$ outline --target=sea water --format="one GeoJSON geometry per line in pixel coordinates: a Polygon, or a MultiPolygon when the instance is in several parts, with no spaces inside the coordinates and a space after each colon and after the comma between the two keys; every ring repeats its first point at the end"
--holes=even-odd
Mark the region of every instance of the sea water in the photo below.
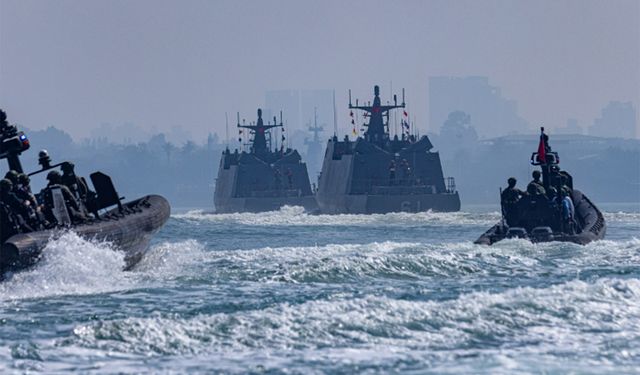
{"type": "Polygon", "coordinates": [[[635,373],[640,367],[640,213],[637,205],[603,206],[608,227],[607,239],[582,246],[565,243],[534,244],[521,240],[507,240],[490,247],[474,245],[472,241],[501,218],[497,212],[477,207],[456,213],[313,216],[294,206],[270,213],[213,215],[198,210],[174,214],[153,240],[149,252],[132,271],[124,272],[124,257],[107,243],[89,243],[71,232],[48,244],[41,261],[35,268],[14,274],[0,284],[0,373],[47,372],[255,373],[330,374],[373,373],[635,373]]]}

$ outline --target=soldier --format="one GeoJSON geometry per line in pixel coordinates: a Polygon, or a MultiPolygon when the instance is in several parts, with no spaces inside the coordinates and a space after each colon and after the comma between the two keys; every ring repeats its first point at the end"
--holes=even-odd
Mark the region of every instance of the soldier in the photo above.
{"type": "Polygon", "coordinates": [[[570,197],[572,193],[572,189],[568,186],[568,179],[565,175],[561,175],[560,179],[561,183],[561,189],[560,187],[561,192],[565,193],[570,197]]]}
{"type": "Polygon", "coordinates": [[[37,201],[31,190],[30,183],[30,178],[25,173],[20,173],[18,175],[17,182],[18,180],[17,189],[14,190],[16,194],[20,199],[29,201],[33,207],[37,207],[37,201]]]}
{"type": "Polygon", "coordinates": [[[279,190],[281,186],[281,174],[279,169],[277,168],[275,168],[274,173],[275,186],[276,190],[279,190]]]}
{"type": "Polygon", "coordinates": [[[14,188],[14,192],[20,200],[29,202],[28,208],[29,212],[29,216],[28,220],[31,227],[34,228],[40,229],[43,223],[46,225],[44,218],[42,215],[41,210],[36,198],[31,190],[29,176],[21,172],[18,176],[18,185],[14,188]]]}
{"type": "Polygon", "coordinates": [[[516,187],[517,181],[513,176],[508,179],[508,187],[503,190],[501,194],[501,200],[502,206],[507,224],[511,226],[515,225],[518,215],[518,210],[517,204],[521,198],[521,197],[526,194],[516,187]]]}
{"type": "Polygon", "coordinates": [[[293,187],[293,173],[291,169],[289,168],[287,168],[286,175],[288,180],[289,188],[292,189],[293,187]]]}
{"type": "Polygon", "coordinates": [[[390,185],[393,185],[396,177],[396,165],[395,160],[392,159],[389,165],[389,175],[390,185]]]}
{"type": "Polygon", "coordinates": [[[10,179],[4,179],[0,180],[0,200],[6,213],[13,227],[19,227],[24,231],[34,231],[25,221],[30,217],[29,201],[21,200],[14,192],[14,186],[10,179]]]}
{"type": "Polygon", "coordinates": [[[541,172],[537,170],[533,170],[532,176],[533,180],[531,181],[527,187],[527,193],[531,195],[544,195],[546,192],[541,181],[540,180],[541,176],[541,172]]]}
{"type": "Polygon", "coordinates": [[[411,168],[407,160],[408,159],[402,159],[401,163],[402,177],[403,183],[408,185],[411,177],[411,168]]]}
{"type": "Polygon", "coordinates": [[[88,190],[87,186],[83,179],[77,176],[74,171],[74,164],[71,162],[66,162],[62,164],[61,169],[63,172],[62,179],[62,183],[67,186],[76,197],[78,199],[82,202],[86,201],[88,190]]]}
{"type": "Polygon", "coordinates": [[[503,190],[501,195],[502,203],[513,204],[517,203],[524,194],[520,189],[516,188],[517,181],[515,177],[511,177],[507,180],[508,182],[508,187],[503,190]]]}
{"type": "Polygon", "coordinates": [[[575,213],[575,208],[569,193],[563,190],[559,193],[562,195],[561,207],[562,209],[563,231],[570,234],[574,234],[575,230],[575,223],[574,219],[575,213]]]}
{"type": "Polygon", "coordinates": [[[44,210],[46,219],[51,222],[56,222],[57,220],[53,213],[54,206],[53,197],[53,189],[60,189],[62,194],[70,217],[73,222],[81,222],[87,219],[81,212],[78,204],[68,187],[62,184],[62,179],[60,173],[54,170],[48,173],[47,178],[49,182],[47,186],[42,190],[41,195],[44,201],[44,210]]]}
{"type": "Polygon", "coordinates": [[[10,180],[10,181],[12,184],[14,190],[14,192],[17,187],[18,183],[18,172],[14,170],[11,170],[6,173],[4,178],[10,180]]]}

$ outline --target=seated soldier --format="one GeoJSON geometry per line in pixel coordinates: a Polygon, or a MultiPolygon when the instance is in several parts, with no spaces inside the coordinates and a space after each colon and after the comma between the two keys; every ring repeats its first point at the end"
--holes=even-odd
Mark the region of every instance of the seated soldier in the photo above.
{"type": "Polygon", "coordinates": [[[26,200],[22,200],[16,196],[16,195],[13,191],[13,183],[8,179],[2,179],[0,182],[0,200],[6,209],[10,211],[8,216],[11,217],[16,218],[17,223],[13,223],[14,225],[18,225],[21,231],[27,232],[34,231],[27,223],[28,220],[32,211],[30,208],[30,202],[26,200]]]}
{"type": "Polygon", "coordinates": [[[47,178],[49,182],[47,186],[41,192],[44,202],[44,210],[46,219],[51,222],[55,223],[58,221],[53,212],[54,206],[53,190],[58,188],[61,192],[66,206],[67,211],[72,222],[76,223],[85,221],[86,217],[82,213],[78,204],[73,195],[67,186],[63,185],[60,173],[54,170],[48,173],[47,178]]]}
{"type": "Polygon", "coordinates": [[[44,221],[41,211],[35,196],[34,195],[31,190],[30,183],[30,178],[25,173],[19,173],[18,176],[18,184],[14,191],[17,197],[23,201],[29,201],[30,216],[29,223],[34,228],[39,228],[41,223],[44,221]]]}
{"type": "Polygon", "coordinates": [[[562,223],[563,231],[570,234],[575,234],[575,208],[572,200],[570,196],[567,192],[563,191],[561,192],[562,198],[561,204],[562,212],[562,223]]]}
{"type": "Polygon", "coordinates": [[[534,170],[532,174],[533,180],[528,184],[527,189],[527,193],[531,195],[542,195],[546,194],[545,188],[544,188],[542,183],[540,180],[541,176],[541,172],[537,170],[534,170]]]}
{"type": "Polygon", "coordinates": [[[84,202],[86,198],[88,192],[88,188],[85,182],[75,174],[74,168],[74,164],[70,162],[66,162],[62,164],[61,169],[63,171],[62,180],[62,184],[68,187],[77,199],[84,202]]]}
{"type": "Polygon", "coordinates": [[[15,219],[15,215],[13,214],[11,209],[4,203],[0,200],[0,244],[15,234],[20,233],[20,228],[18,224],[18,220],[15,219]]]}
{"type": "Polygon", "coordinates": [[[20,173],[17,180],[18,182],[16,190],[15,188],[16,195],[20,198],[24,200],[29,200],[32,205],[34,206],[38,205],[35,197],[32,193],[30,185],[30,179],[25,173],[20,173]]]}
{"type": "Polygon", "coordinates": [[[568,179],[565,175],[561,175],[560,179],[561,181],[561,191],[562,193],[566,193],[570,198],[572,194],[572,190],[568,185],[568,179]]]}

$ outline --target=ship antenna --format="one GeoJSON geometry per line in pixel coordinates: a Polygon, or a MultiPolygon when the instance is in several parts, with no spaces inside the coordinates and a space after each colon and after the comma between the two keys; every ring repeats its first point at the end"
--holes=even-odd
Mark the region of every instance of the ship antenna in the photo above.
{"type": "Polygon", "coordinates": [[[228,151],[229,147],[229,133],[228,118],[228,114],[229,113],[225,112],[225,116],[226,134],[226,148],[228,151]]]}
{"type": "Polygon", "coordinates": [[[333,112],[334,132],[334,136],[337,136],[337,118],[336,109],[335,92],[335,88],[333,91],[333,112]]]}

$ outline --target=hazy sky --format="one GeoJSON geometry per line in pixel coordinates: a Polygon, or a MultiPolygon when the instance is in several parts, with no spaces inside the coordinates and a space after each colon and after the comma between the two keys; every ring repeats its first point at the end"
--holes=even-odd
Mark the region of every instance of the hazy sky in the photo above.
{"type": "Polygon", "coordinates": [[[180,124],[200,139],[212,130],[224,135],[224,113],[240,111],[249,119],[264,102],[264,91],[274,89],[335,89],[341,129],[347,129],[347,89],[352,88],[355,97],[370,100],[373,84],[380,84],[385,95],[392,80],[395,90],[405,86],[410,111],[417,116],[420,128],[427,129],[427,77],[437,75],[487,75],[491,83],[502,88],[504,96],[518,101],[520,114],[533,125],[562,126],[570,116],[588,127],[609,100],[632,101],[637,109],[640,102],[640,0],[574,1],[388,1],[238,1],[48,1],[0,0],[0,106],[8,111],[10,120],[38,130],[51,124],[70,132],[76,138],[84,137],[102,122],[117,124],[131,122],[141,127],[165,130],[180,124]]]}

